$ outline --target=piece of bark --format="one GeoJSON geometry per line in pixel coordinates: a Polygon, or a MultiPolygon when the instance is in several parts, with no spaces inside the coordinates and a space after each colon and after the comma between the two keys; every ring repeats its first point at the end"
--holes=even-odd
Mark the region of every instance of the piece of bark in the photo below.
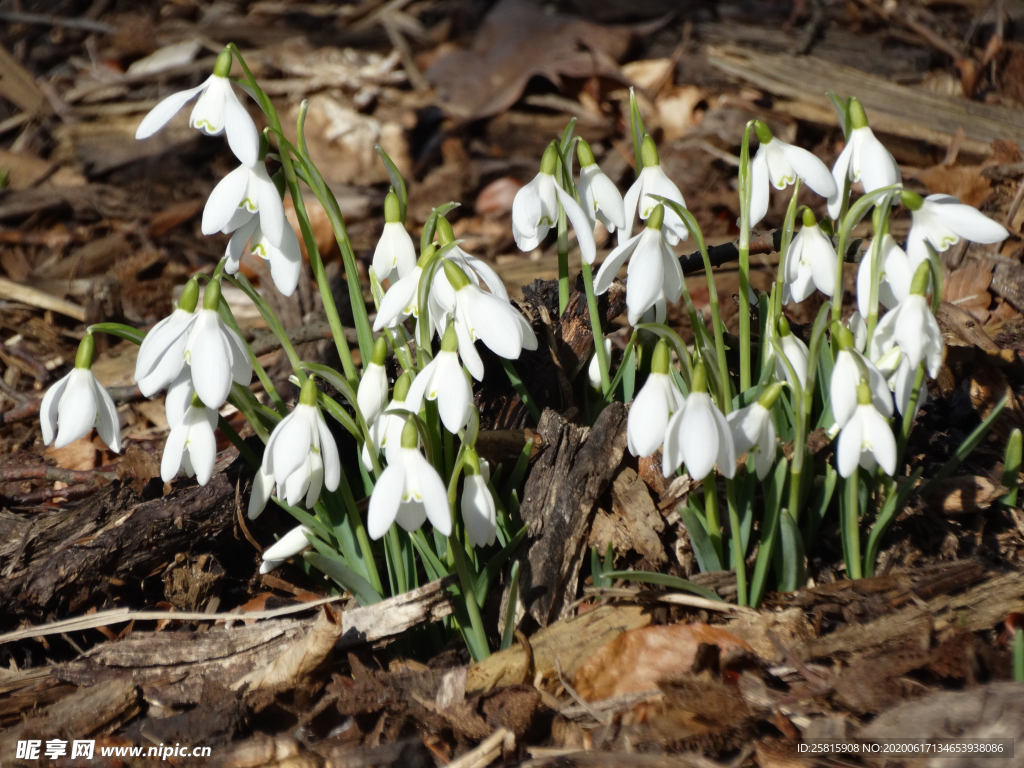
{"type": "Polygon", "coordinates": [[[617,523],[624,531],[632,546],[652,567],[656,568],[667,562],[667,557],[659,535],[665,529],[664,520],[656,508],[645,483],[641,480],[633,469],[625,467],[612,484],[612,492],[613,510],[617,523]]]}
{"type": "Polygon", "coordinates": [[[546,626],[560,616],[575,596],[578,576],[595,503],[617,471],[626,446],[626,410],[620,403],[613,403],[604,410],[592,428],[588,429],[567,423],[555,412],[548,410],[543,414],[538,429],[544,439],[545,448],[532,469],[524,490],[521,515],[529,527],[530,544],[528,553],[522,561],[520,588],[524,605],[540,626],[546,626]]]}

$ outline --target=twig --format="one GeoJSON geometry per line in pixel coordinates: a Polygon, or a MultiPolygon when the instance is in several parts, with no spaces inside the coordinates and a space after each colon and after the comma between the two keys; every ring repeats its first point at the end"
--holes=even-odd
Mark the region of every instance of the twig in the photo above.
{"type": "MultiPolygon", "coordinates": [[[[750,254],[768,254],[777,251],[781,245],[782,230],[775,230],[771,232],[766,232],[751,238],[750,247],[750,254]]],[[[739,259],[738,243],[734,241],[729,243],[708,247],[708,251],[711,265],[716,267],[739,259]]],[[[690,274],[703,271],[703,262],[701,253],[699,251],[679,257],[680,263],[684,274],[690,274]]]]}
{"type": "Polygon", "coordinates": [[[40,504],[59,498],[69,501],[76,501],[95,494],[100,490],[100,486],[91,485],[76,485],[58,489],[51,487],[41,488],[24,495],[10,497],[15,506],[32,506],[40,504]]]}
{"type": "Polygon", "coordinates": [[[254,548],[258,555],[262,559],[263,549],[254,539],[248,529],[243,517],[240,498],[240,490],[241,476],[236,483],[236,495],[235,499],[237,519],[240,527],[246,539],[254,548]]]}
{"type": "Polygon", "coordinates": [[[556,670],[560,683],[565,691],[599,723],[602,725],[607,726],[611,724],[611,717],[604,716],[583,699],[564,678],[558,657],[556,654],[554,658],[556,670]]]}
{"type": "Polygon", "coordinates": [[[75,29],[102,34],[114,34],[118,32],[118,27],[88,19],[62,17],[50,14],[29,13],[13,11],[0,11],[0,21],[75,29]]]}
{"type": "Polygon", "coordinates": [[[95,483],[97,479],[111,481],[116,479],[116,473],[97,470],[77,470],[48,466],[36,466],[34,467],[13,467],[0,469],[0,482],[14,482],[22,480],[45,480],[50,482],[61,481],[69,484],[78,483],[95,483]]]}
{"type": "Polygon", "coordinates": [[[1005,223],[1006,227],[1012,231],[1011,226],[1024,198],[1024,180],[1022,180],[1018,187],[1018,189],[1008,209],[1005,223]]]}
{"type": "Polygon", "coordinates": [[[483,768],[501,757],[503,744],[512,734],[502,726],[476,747],[448,764],[448,768],[483,768]]]}

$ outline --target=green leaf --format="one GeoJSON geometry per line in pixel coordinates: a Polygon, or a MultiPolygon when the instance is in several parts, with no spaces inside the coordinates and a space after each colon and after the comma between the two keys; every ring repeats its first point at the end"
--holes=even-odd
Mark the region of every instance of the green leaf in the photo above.
{"type": "Polygon", "coordinates": [[[985,419],[963,442],[952,457],[947,461],[936,475],[928,481],[921,491],[921,497],[927,499],[934,490],[937,484],[954,472],[967,457],[980,443],[1008,403],[1008,396],[1004,396],[985,419]]]}
{"type": "Polygon", "coordinates": [[[1004,457],[1004,467],[1001,484],[1009,490],[1002,498],[1000,502],[1007,506],[1015,506],[1018,494],[1019,477],[1022,460],[1022,434],[1020,429],[1014,429],[1008,439],[1004,457]]]}
{"type": "Polygon", "coordinates": [[[839,126],[843,131],[844,137],[849,138],[850,126],[849,109],[848,107],[849,101],[838,96],[835,92],[830,91],[825,93],[832,103],[837,113],[839,126]]]}
{"type": "Polygon", "coordinates": [[[560,145],[560,153],[564,158],[569,148],[570,142],[572,141],[574,129],[577,123],[577,117],[572,117],[569,121],[564,129],[560,145]]]}
{"type": "Polygon", "coordinates": [[[400,213],[402,222],[406,222],[408,196],[405,182],[400,172],[395,164],[379,144],[375,144],[374,147],[385,166],[388,177],[400,204],[400,213]]]}
{"type": "Polygon", "coordinates": [[[780,525],[779,527],[782,550],[783,576],[779,591],[790,592],[799,589],[802,584],[804,571],[804,555],[802,538],[798,527],[787,509],[783,509],[779,516],[780,525]]]}
{"type": "Polygon", "coordinates": [[[308,562],[354,595],[361,605],[366,606],[381,602],[382,598],[371,586],[368,581],[346,565],[338,558],[332,558],[322,551],[305,553],[304,557],[308,562]]]}
{"type": "Polygon", "coordinates": [[[642,583],[646,583],[669,587],[675,589],[690,592],[699,596],[718,602],[725,602],[716,593],[711,590],[684,579],[666,574],[631,570],[624,570],[620,571],[608,571],[603,575],[610,579],[619,578],[642,583]]]}
{"type": "Polygon", "coordinates": [[[914,493],[917,482],[923,473],[923,468],[918,468],[913,473],[904,483],[893,490],[890,494],[878,515],[869,535],[864,556],[864,575],[869,577],[874,575],[876,562],[882,538],[894,520],[899,511],[904,508],[910,497],[914,493]]]}
{"type": "Polygon", "coordinates": [[[521,485],[528,469],[532,453],[534,442],[531,436],[526,442],[518,457],[516,462],[507,482],[502,489],[501,498],[506,500],[510,500],[511,494],[518,489],[521,485]]]}
{"type": "Polygon", "coordinates": [[[783,456],[776,465],[772,473],[768,474],[763,483],[763,490],[765,512],[761,527],[761,537],[750,590],[750,606],[758,607],[763,599],[766,589],[768,569],[772,562],[775,543],[777,539],[782,496],[788,473],[788,462],[783,456]]]}
{"type": "Polygon", "coordinates": [[[635,164],[636,174],[639,175],[643,168],[641,147],[643,138],[646,132],[641,113],[632,86],[630,89],[630,113],[631,133],[633,140],[635,155],[635,164]]]}
{"type": "Polygon", "coordinates": [[[523,526],[503,548],[489,560],[477,578],[474,587],[475,598],[479,606],[485,605],[486,598],[496,579],[498,574],[518,547],[527,532],[527,526],[523,526]]]}
{"type": "Polygon", "coordinates": [[[804,538],[805,550],[809,551],[813,544],[818,531],[832,500],[838,479],[838,473],[832,465],[826,465],[822,485],[809,509],[804,522],[804,538]]]}
{"type": "Polygon", "coordinates": [[[440,561],[434,552],[430,547],[421,529],[418,529],[411,537],[412,543],[421,556],[426,571],[431,580],[436,581],[450,574],[446,565],[440,561]]]}
{"type": "Polygon", "coordinates": [[[680,516],[687,530],[695,556],[702,572],[710,572],[722,570],[722,566],[716,550],[709,536],[704,522],[698,513],[689,506],[682,505],[678,508],[680,516]]]}
{"type": "Polygon", "coordinates": [[[520,568],[520,564],[518,560],[512,565],[509,583],[508,597],[506,604],[505,619],[500,646],[500,650],[506,650],[511,647],[514,637],[518,604],[518,591],[520,568]]]}
{"type": "Polygon", "coordinates": [[[147,333],[133,327],[118,323],[98,323],[88,327],[88,332],[93,333],[104,333],[110,335],[141,345],[147,333]]]}

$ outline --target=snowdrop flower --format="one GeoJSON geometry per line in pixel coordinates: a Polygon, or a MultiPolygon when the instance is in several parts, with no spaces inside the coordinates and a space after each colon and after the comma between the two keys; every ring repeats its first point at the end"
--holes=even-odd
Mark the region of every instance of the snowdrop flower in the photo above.
{"type": "Polygon", "coordinates": [[[450,535],[452,527],[446,488],[438,473],[419,451],[417,429],[412,419],[408,419],[403,429],[396,457],[383,472],[375,485],[369,504],[367,527],[372,539],[381,539],[395,521],[407,531],[412,532],[420,528],[428,518],[436,530],[444,536],[450,535]]]}
{"type": "Polygon", "coordinates": [[[686,399],[672,380],[670,373],[670,352],[667,342],[662,339],[655,346],[651,361],[651,371],[645,383],[635,397],[629,412],[627,423],[627,443],[632,456],[650,457],[663,443],[670,418],[684,407],[686,399]]]}
{"type": "Polygon", "coordinates": [[[765,123],[755,119],[754,126],[760,145],[751,164],[751,196],[749,214],[751,227],[761,221],[767,212],[769,201],[769,183],[779,191],[794,183],[798,177],[820,196],[828,198],[836,193],[836,184],[826,165],[809,151],[792,145],[775,138],[765,123]]]}
{"type": "Polygon", "coordinates": [[[179,469],[183,468],[188,476],[195,476],[199,484],[205,486],[212,475],[216,456],[216,439],[214,433],[218,418],[218,413],[214,408],[206,407],[198,395],[194,395],[190,405],[179,421],[173,426],[165,443],[161,464],[161,479],[165,482],[169,482],[177,476],[179,469]]]}
{"type": "Polygon", "coordinates": [[[783,361],[777,357],[776,362],[776,378],[787,380],[791,386],[803,388],[806,384],[808,364],[809,351],[804,342],[791,332],[788,320],[784,317],[779,317],[777,324],[778,342],[783,354],[788,361],[796,376],[797,382],[793,381],[790,371],[783,361]]]}
{"type": "Polygon", "coordinates": [[[578,185],[578,189],[583,208],[593,228],[599,219],[609,232],[626,227],[623,199],[617,187],[600,168],[588,143],[580,138],[577,147],[577,153],[581,166],[578,185]]]}
{"type": "Polygon", "coordinates": [[[461,504],[462,517],[470,543],[476,547],[490,546],[495,543],[497,526],[495,502],[487,485],[489,474],[485,461],[479,458],[475,450],[467,447],[466,453],[465,476],[461,504]]]}
{"type": "Polygon", "coordinates": [[[698,362],[694,367],[691,383],[692,389],[683,407],[672,416],[668,423],[664,440],[663,473],[668,478],[681,464],[685,463],[687,471],[694,480],[705,479],[717,462],[719,471],[727,478],[733,478],[736,468],[735,450],[728,422],[713,402],[706,390],[707,385],[706,374],[703,364],[698,362]]]}
{"type": "Polygon", "coordinates": [[[836,425],[841,428],[852,418],[858,406],[858,393],[861,382],[867,384],[873,407],[887,417],[893,414],[893,404],[891,394],[884,374],[869,360],[854,347],[854,338],[851,332],[837,323],[833,327],[833,333],[837,335],[839,350],[833,370],[830,387],[830,397],[833,416],[836,425]]]}
{"type": "Polygon", "coordinates": [[[537,350],[537,339],[528,322],[511,304],[483,291],[471,281],[464,271],[452,261],[445,259],[443,266],[445,275],[455,291],[454,326],[457,335],[459,355],[473,377],[480,381],[484,375],[483,363],[473,344],[478,338],[493,352],[507,359],[519,359],[522,349],[537,350]]]}
{"type": "Polygon", "coordinates": [[[384,206],[385,220],[384,228],[375,250],[371,267],[378,281],[390,279],[397,268],[398,278],[407,276],[416,266],[416,257],[414,244],[401,218],[400,202],[394,191],[389,191],[386,197],[384,206]]]}
{"type": "Polygon", "coordinates": [[[372,424],[387,404],[389,388],[387,374],[384,364],[387,352],[387,343],[382,335],[375,343],[370,363],[364,368],[357,390],[357,405],[367,425],[372,424]]]}
{"type": "Polygon", "coordinates": [[[259,477],[260,493],[254,492],[250,498],[248,514],[251,519],[256,517],[266,505],[268,487],[276,481],[279,496],[295,507],[305,496],[305,507],[310,510],[315,504],[323,487],[331,491],[336,490],[340,481],[341,467],[336,443],[323,417],[317,407],[317,389],[313,378],[308,378],[302,386],[299,401],[291,413],[281,420],[273,430],[265,448],[259,477]]]}
{"type": "Polygon", "coordinates": [[[241,165],[226,176],[216,185],[206,203],[202,219],[202,232],[209,236],[218,232],[231,233],[250,221],[258,213],[261,232],[273,246],[282,248],[286,223],[282,199],[277,187],[267,172],[262,156],[253,166],[241,165]]]}
{"type": "Polygon", "coordinates": [[[291,296],[296,289],[302,265],[302,255],[298,239],[290,224],[284,224],[280,246],[272,243],[262,230],[260,217],[252,215],[247,222],[234,231],[225,252],[226,261],[224,270],[229,274],[234,274],[238,271],[242,255],[248,243],[250,255],[259,257],[268,262],[273,281],[279,292],[284,296],[291,296]]]}
{"type": "Polygon", "coordinates": [[[405,410],[418,414],[422,401],[415,401],[409,395],[414,375],[410,372],[405,372],[398,379],[395,384],[391,401],[369,426],[369,440],[364,443],[361,456],[364,466],[369,470],[372,466],[371,457],[369,452],[371,445],[379,454],[382,450],[389,464],[397,460],[398,450],[401,444],[401,436],[405,423],[406,416],[394,411],[405,410]]]}
{"type": "Polygon", "coordinates": [[[910,294],[897,307],[886,314],[878,324],[870,344],[870,356],[875,359],[896,344],[907,358],[911,368],[915,371],[920,363],[924,360],[929,375],[933,378],[937,377],[943,358],[944,342],[938,325],[924,294],[930,274],[929,264],[920,264],[915,273],[910,294]]]}
{"type": "Polygon", "coordinates": [[[231,389],[232,382],[248,387],[252,376],[252,367],[244,343],[233,330],[225,325],[217,310],[221,293],[219,281],[211,281],[205,289],[202,309],[197,312],[190,328],[183,353],[184,362],[190,364],[193,386],[200,399],[211,408],[220,408],[226,401],[231,389]]]}
{"type": "Polygon", "coordinates": [[[263,552],[260,574],[267,574],[289,559],[300,553],[310,545],[308,537],[313,535],[313,531],[305,526],[300,526],[291,530],[263,552]]]}
{"type": "Polygon", "coordinates": [[[48,390],[40,406],[40,422],[44,446],[55,442],[55,448],[61,448],[85,436],[94,426],[103,442],[115,453],[120,453],[120,424],[115,404],[109,394],[96,380],[90,369],[94,348],[93,334],[87,333],[80,343],[73,370],[48,390]]]}
{"type": "Polygon", "coordinates": [[[236,157],[245,165],[252,166],[257,162],[259,140],[255,124],[234,93],[228,76],[231,68],[232,54],[226,48],[218,57],[213,74],[199,86],[169,96],[156,105],[145,117],[137,128],[135,137],[139,140],[148,138],[163,128],[187,102],[202,93],[191,114],[190,125],[208,135],[218,135],[226,132],[229,145],[236,157]]]}
{"type": "Polygon", "coordinates": [[[851,129],[844,149],[836,161],[832,172],[836,187],[834,194],[828,198],[828,211],[831,218],[838,219],[842,206],[845,181],[861,181],[865,193],[900,183],[901,173],[894,158],[875,136],[869,126],[862,106],[856,98],[850,97],[849,108],[851,129]]]}
{"type": "MultiPolygon", "coordinates": [[[[888,309],[892,309],[908,295],[913,272],[908,256],[896,243],[889,233],[884,233],[880,243],[880,259],[879,282],[877,290],[877,299],[880,304],[888,309]]],[[[859,265],[857,280],[857,295],[858,309],[862,318],[871,315],[870,297],[874,243],[871,243],[859,265]]]]}
{"type": "Polygon", "coordinates": [[[776,454],[776,432],[770,410],[781,393],[782,385],[776,381],[764,391],[757,401],[745,408],[730,413],[726,418],[731,431],[736,454],[747,453],[754,458],[755,468],[758,478],[762,481],[774,465],[776,454]]]}
{"type": "Polygon", "coordinates": [[[885,473],[890,476],[894,474],[896,466],[896,442],[888,423],[872,404],[872,394],[867,383],[861,382],[858,386],[858,405],[854,413],[840,431],[836,451],[836,461],[839,474],[845,478],[854,474],[859,466],[871,471],[876,465],[880,465],[885,473]]]}
{"type": "Polygon", "coordinates": [[[899,361],[894,374],[890,381],[898,410],[903,417],[913,419],[922,405],[927,401],[928,392],[926,383],[922,380],[917,399],[914,405],[913,412],[908,414],[913,393],[917,370],[912,368],[906,355],[900,354],[899,361]]]}
{"type": "Polygon", "coordinates": [[[586,214],[571,194],[561,188],[554,177],[558,158],[557,144],[553,141],[545,151],[541,161],[540,171],[536,177],[517,192],[512,206],[512,227],[514,237],[519,248],[524,251],[534,250],[544,239],[551,228],[557,226],[558,212],[558,203],[560,203],[575,231],[583,260],[592,265],[596,255],[596,248],[593,236],[593,228],[586,214]]]}
{"type": "Polygon", "coordinates": [[[595,292],[599,295],[605,293],[610,287],[623,263],[632,256],[627,272],[628,277],[626,298],[628,320],[631,325],[637,324],[648,310],[664,301],[675,302],[680,298],[683,286],[683,275],[678,259],[671,250],[669,244],[670,229],[667,224],[668,213],[663,205],[657,205],[646,219],[646,226],[642,232],[619,244],[608,256],[602,264],[595,279],[595,292]]]}
{"type": "Polygon", "coordinates": [[[434,245],[429,245],[423,251],[418,262],[411,272],[391,284],[380,303],[374,325],[374,331],[380,331],[383,327],[394,328],[409,317],[419,318],[418,289],[423,270],[435,253],[434,245]]]}
{"type": "MultiPolygon", "coordinates": [[[[596,351],[591,357],[588,367],[588,381],[593,388],[599,391],[602,389],[602,384],[599,361],[596,351]]],[[[605,337],[603,343],[605,354],[605,359],[610,360],[612,345],[610,338],[605,337]]]]}
{"type": "Polygon", "coordinates": [[[169,427],[173,428],[184,416],[192,402],[195,391],[192,381],[190,366],[184,364],[177,377],[169,384],[165,398],[165,409],[166,419],[169,427]]]}
{"type": "Polygon", "coordinates": [[[437,355],[416,377],[410,389],[408,398],[411,402],[420,403],[424,397],[438,403],[438,411],[445,428],[452,434],[457,434],[469,421],[473,395],[471,386],[460,362],[457,351],[459,344],[454,325],[450,324],[442,339],[441,348],[437,355]]]}
{"type": "Polygon", "coordinates": [[[834,294],[837,263],[837,255],[831,241],[817,224],[813,212],[805,208],[803,215],[803,226],[793,239],[786,257],[784,281],[783,303],[801,302],[811,295],[816,288],[828,297],[834,294]]]}
{"type": "Polygon", "coordinates": [[[195,318],[194,311],[198,303],[199,290],[197,280],[193,278],[187,282],[174,312],[159,322],[148,332],[139,349],[134,377],[144,397],[150,397],[176,379],[184,366],[184,353],[190,328],[195,318]]]}
{"type": "MultiPolygon", "coordinates": [[[[638,212],[641,220],[648,220],[662,202],[651,196],[656,195],[674,201],[685,208],[685,201],[679,189],[668,177],[660,166],[658,152],[654,142],[649,135],[644,135],[641,147],[642,170],[624,198],[625,218],[625,226],[620,228],[618,238],[620,246],[630,237],[634,219],[638,212]]],[[[665,234],[668,243],[673,246],[688,237],[688,230],[679,215],[670,208],[663,213],[665,226],[669,229],[665,234]]]]}
{"type": "Polygon", "coordinates": [[[950,195],[936,194],[923,198],[918,194],[906,190],[902,191],[902,202],[911,211],[912,223],[907,239],[907,250],[913,270],[928,259],[928,242],[939,254],[963,238],[969,241],[984,244],[999,243],[1010,236],[1005,227],[989,218],[974,208],[960,203],[958,199],[950,195]]]}

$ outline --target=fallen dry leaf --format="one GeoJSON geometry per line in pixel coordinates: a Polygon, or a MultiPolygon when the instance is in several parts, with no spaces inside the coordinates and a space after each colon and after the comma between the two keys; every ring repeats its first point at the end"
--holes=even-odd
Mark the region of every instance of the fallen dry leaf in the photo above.
{"type": "Polygon", "coordinates": [[[982,175],[982,166],[945,165],[941,164],[916,171],[913,177],[925,184],[932,194],[949,194],[959,198],[962,203],[978,208],[991,193],[991,180],[982,175]]]}
{"type": "Polygon", "coordinates": [[[51,446],[45,450],[44,455],[47,459],[52,459],[57,467],[75,470],[87,470],[96,468],[99,453],[93,442],[90,434],[58,449],[51,446]]]}
{"type": "Polygon", "coordinates": [[[689,129],[700,124],[703,114],[696,111],[697,107],[705,98],[705,92],[696,86],[688,85],[671,89],[659,95],[655,103],[663,133],[664,141],[669,142],[685,136],[689,129]]]}
{"type": "Polygon", "coordinates": [[[989,290],[993,274],[993,263],[987,260],[976,260],[972,259],[964,262],[946,278],[943,287],[943,300],[951,303],[970,313],[978,322],[983,324],[987,322],[989,314],[988,308],[993,300],[989,290]]]}
{"type": "Polygon", "coordinates": [[[578,670],[572,684],[581,697],[589,701],[598,701],[626,694],[656,690],[660,681],[690,672],[702,644],[717,645],[724,655],[739,653],[753,653],[752,647],[729,632],[711,625],[697,623],[645,627],[624,633],[601,648],[578,670]]]}
{"type": "Polygon", "coordinates": [[[964,476],[943,479],[928,500],[931,505],[939,507],[947,514],[967,513],[990,507],[992,503],[1006,493],[1007,489],[983,476],[964,476]]]}
{"type": "Polygon", "coordinates": [[[523,186],[522,181],[510,176],[506,176],[493,181],[485,186],[480,192],[475,203],[475,210],[478,215],[499,215],[510,211],[515,195],[523,186]]]}
{"type": "Polygon", "coordinates": [[[670,58],[659,58],[657,59],[648,59],[629,62],[623,65],[621,69],[623,76],[635,85],[648,90],[652,90],[662,85],[671,83],[672,70],[675,62],[670,58]]]}

